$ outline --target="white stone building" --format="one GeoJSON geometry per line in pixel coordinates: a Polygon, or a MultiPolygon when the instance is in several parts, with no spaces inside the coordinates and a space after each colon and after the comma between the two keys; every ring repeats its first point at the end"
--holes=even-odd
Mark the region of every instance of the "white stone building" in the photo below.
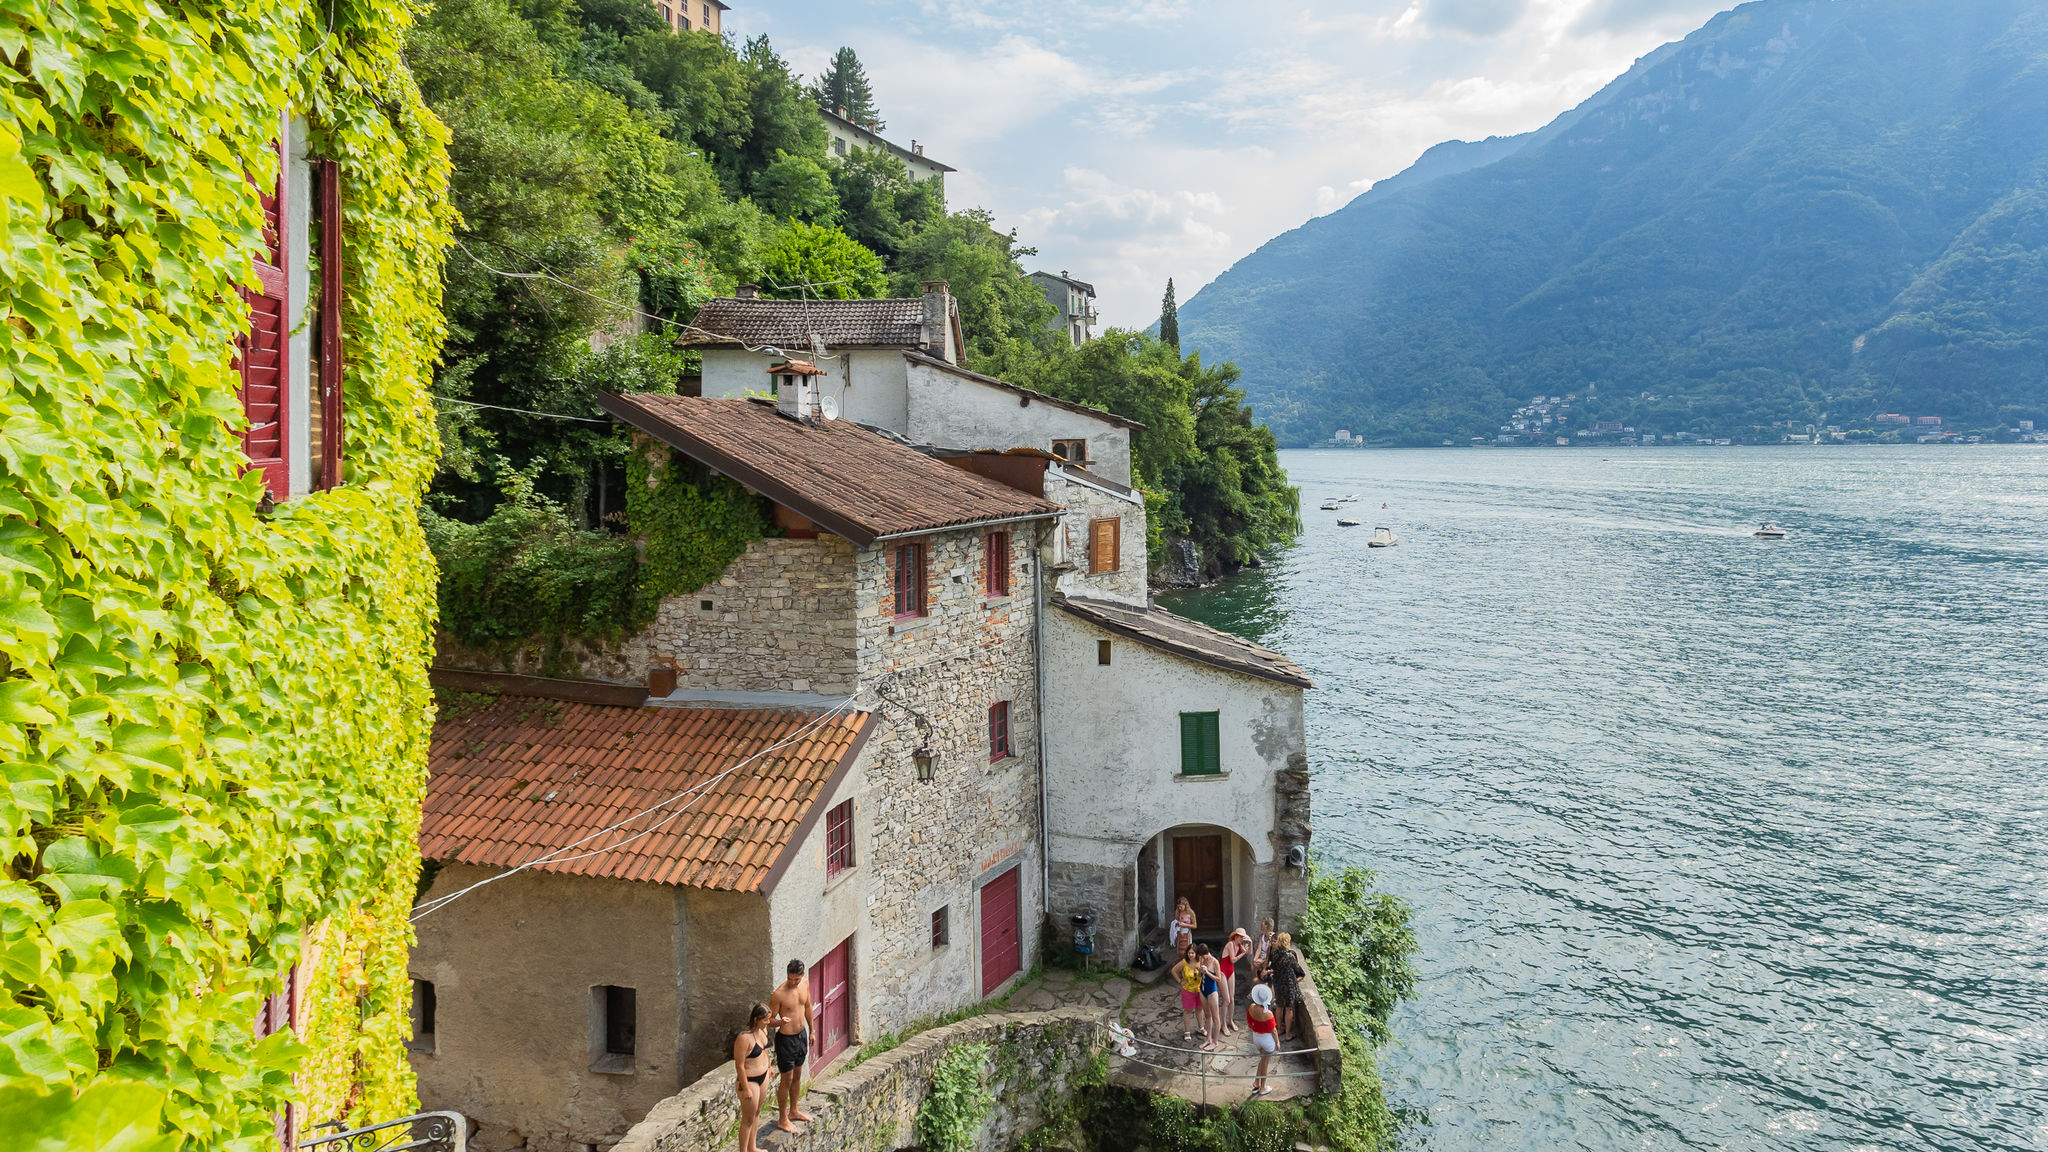
{"type": "Polygon", "coordinates": [[[957,169],[926,156],[922,144],[914,139],[907,148],[887,140],[875,129],[847,118],[840,110],[818,106],[818,113],[826,128],[828,139],[828,148],[832,156],[842,159],[854,151],[864,149],[881,151],[893,156],[904,164],[909,178],[914,181],[938,179],[957,169]]]}
{"type": "Polygon", "coordinates": [[[816,383],[822,403],[839,418],[893,434],[914,445],[956,449],[1038,448],[1084,466],[1120,484],[1130,484],[1130,437],[1144,428],[1136,422],[967,370],[958,364],[963,343],[957,304],[943,281],[931,281],[920,298],[835,301],[766,300],[744,287],[740,297],[713,300],[703,307],[680,345],[700,350],[703,362],[701,392],[706,397],[765,395],[771,391],[770,370],[790,356],[823,369],[816,383]]]}
{"type": "Polygon", "coordinates": [[[1072,278],[1064,271],[1058,274],[1040,271],[1029,274],[1028,278],[1040,289],[1057,311],[1047,325],[1064,331],[1075,348],[1094,338],[1094,326],[1099,317],[1095,307],[1096,292],[1092,284],[1072,278]]]}

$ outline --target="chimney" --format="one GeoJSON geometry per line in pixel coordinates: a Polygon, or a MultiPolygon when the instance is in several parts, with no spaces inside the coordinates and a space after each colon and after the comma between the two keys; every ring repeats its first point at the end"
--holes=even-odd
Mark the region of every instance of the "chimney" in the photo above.
{"type": "Polygon", "coordinates": [[[669,666],[655,666],[648,671],[648,693],[650,697],[666,698],[676,690],[678,679],[677,669],[669,666]]]}
{"type": "Polygon", "coordinates": [[[735,292],[735,298],[740,299],[751,300],[759,298],[759,286],[755,284],[743,284],[736,287],[735,292]]]}
{"type": "Polygon", "coordinates": [[[923,156],[923,149],[921,145],[914,137],[911,143],[911,150],[915,156],[923,156]]]}
{"type": "Polygon", "coordinates": [[[921,349],[925,354],[957,364],[957,350],[950,349],[951,301],[948,282],[943,280],[922,281],[923,304],[919,338],[921,349]]]}
{"type": "Polygon", "coordinates": [[[818,398],[817,379],[825,373],[811,363],[799,360],[788,360],[768,368],[775,394],[777,411],[792,419],[815,423],[822,419],[818,398]]]}

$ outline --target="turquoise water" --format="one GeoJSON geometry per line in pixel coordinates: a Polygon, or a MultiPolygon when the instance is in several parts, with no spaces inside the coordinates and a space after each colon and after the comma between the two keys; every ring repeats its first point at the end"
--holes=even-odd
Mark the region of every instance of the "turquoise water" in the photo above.
{"type": "Polygon", "coordinates": [[[1318,854],[1370,866],[1416,907],[1424,977],[1383,1063],[1394,1100],[1430,1116],[1411,1144],[1430,1149],[2048,1149],[2048,450],[2025,447],[1288,452],[1282,460],[1303,491],[1307,534],[1279,563],[1222,588],[1169,599],[1172,607],[1286,650],[1319,680],[1309,705],[1318,854]],[[1318,503],[1352,492],[1362,528],[1340,529],[1318,503]],[[1366,549],[1374,524],[1394,527],[1398,548],[1366,549]],[[1791,530],[1783,542],[1748,535],[1765,518],[1791,530]]]}

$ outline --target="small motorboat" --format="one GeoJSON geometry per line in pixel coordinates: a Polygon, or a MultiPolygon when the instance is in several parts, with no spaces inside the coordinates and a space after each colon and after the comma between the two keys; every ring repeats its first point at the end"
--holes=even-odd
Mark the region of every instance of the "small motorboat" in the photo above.
{"type": "Polygon", "coordinates": [[[1770,539],[1784,539],[1787,535],[1786,530],[1765,522],[1752,534],[1756,537],[1770,539]]]}
{"type": "Polygon", "coordinates": [[[1321,506],[1321,510],[1326,510],[1333,511],[1339,509],[1339,502],[1334,500],[1325,502],[1321,506]]]}
{"type": "Polygon", "coordinates": [[[1352,494],[1341,498],[1341,502],[1346,503],[1358,501],[1359,497],[1359,494],[1352,494]]]}
{"type": "Polygon", "coordinates": [[[1368,542],[1368,547],[1379,548],[1392,547],[1398,543],[1398,539],[1389,527],[1381,526],[1376,528],[1374,533],[1368,542]]]}
{"type": "Polygon", "coordinates": [[[1348,517],[1340,517],[1337,522],[1338,526],[1349,527],[1360,526],[1360,521],[1354,518],[1348,517]]]}

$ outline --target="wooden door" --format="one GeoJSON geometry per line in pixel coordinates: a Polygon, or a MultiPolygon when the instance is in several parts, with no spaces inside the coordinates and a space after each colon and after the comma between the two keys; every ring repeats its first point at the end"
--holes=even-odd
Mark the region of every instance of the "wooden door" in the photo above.
{"type": "Polygon", "coordinates": [[[1219,835],[1175,836],[1173,843],[1173,885],[1175,898],[1186,897],[1195,912],[1199,930],[1206,934],[1212,932],[1228,932],[1224,923],[1223,862],[1223,837],[1219,835]]]}
{"type": "Polygon", "coordinates": [[[849,1046],[851,1030],[850,961],[852,939],[850,936],[809,969],[810,992],[813,999],[816,1031],[811,1040],[811,1066],[819,1069],[849,1046]]]}
{"type": "Polygon", "coordinates": [[[980,904],[980,928],[983,996],[991,995],[1007,980],[1021,970],[1021,944],[1018,877],[1021,869],[1013,868],[982,888],[980,904]]]}

